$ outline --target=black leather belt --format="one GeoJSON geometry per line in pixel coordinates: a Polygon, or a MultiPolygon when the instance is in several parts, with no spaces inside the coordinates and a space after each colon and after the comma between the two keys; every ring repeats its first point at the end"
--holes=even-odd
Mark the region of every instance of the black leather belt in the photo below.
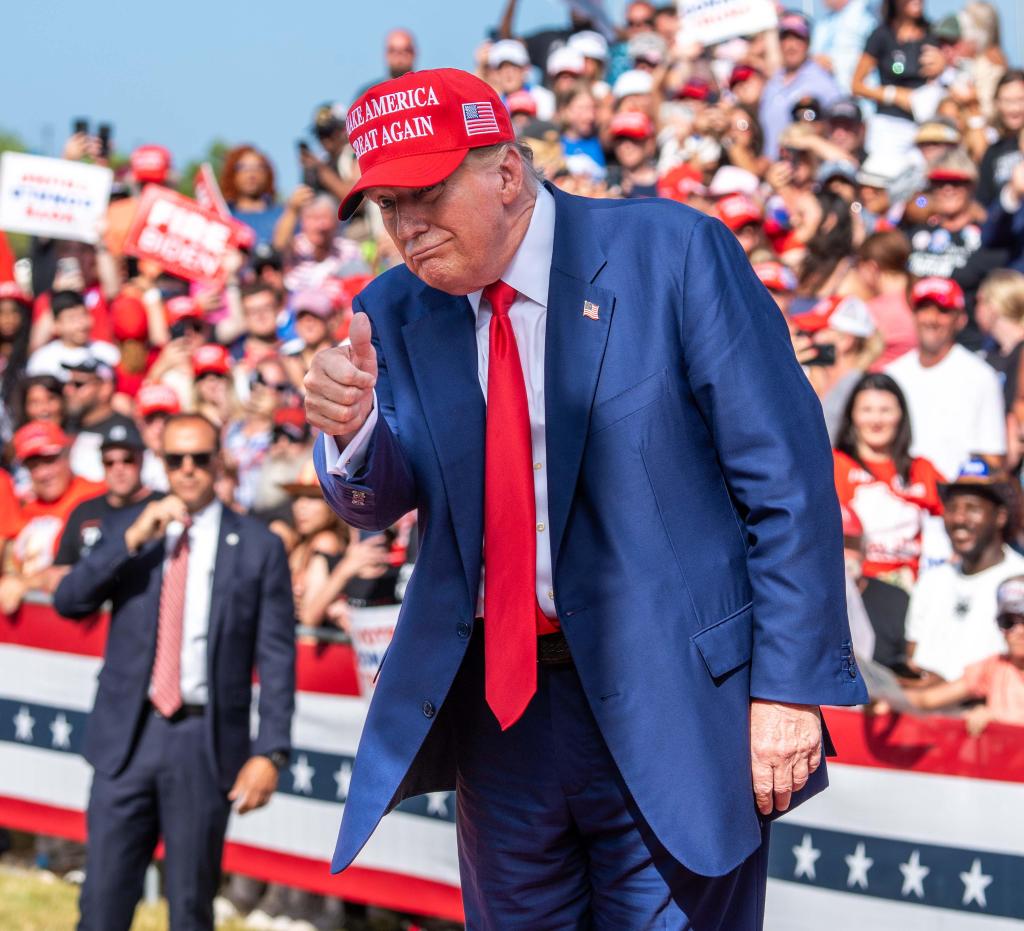
{"type": "Polygon", "coordinates": [[[150,707],[155,715],[171,722],[176,723],[187,718],[204,716],[206,710],[206,706],[201,704],[184,704],[173,714],[169,716],[164,715],[151,704],[150,707]]]}
{"type": "Polygon", "coordinates": [[[559,631],[551,634],[542,635],[537,638],[537,647],[538,663],[542,665],[554,666],[571,664],[573,662],[570,650],[564,633],[559,631]]]}

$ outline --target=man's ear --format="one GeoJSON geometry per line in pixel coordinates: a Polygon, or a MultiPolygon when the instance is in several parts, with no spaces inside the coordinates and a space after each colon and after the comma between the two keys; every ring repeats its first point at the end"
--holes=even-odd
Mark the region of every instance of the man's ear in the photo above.
{"type": "Polygon", "coordinates": [[[508,205],[514,203],[519,196],[526,181],[525,177],[526,167],[523,163],[523,156],[510,145],[497,169],[502,181],[500,191],[503,204],[508,205]]]}

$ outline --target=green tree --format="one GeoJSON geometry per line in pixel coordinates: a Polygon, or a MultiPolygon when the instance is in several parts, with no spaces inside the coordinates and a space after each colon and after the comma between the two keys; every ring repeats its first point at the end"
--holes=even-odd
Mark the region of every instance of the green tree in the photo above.
{"type": "Polygon", "coordinates": [[[232,146],[223,139],[215,139],[209,145],[204,156],[199,159],[188,162],[182,173],[178,189],[188,197],[194,197],[195,178],[203,162],[210,162],[215,174],[219,177],[225,156],[232,146]]]}
{"type": "Polygon", "coordinates": [[[15,133],[0,128],[0,152],[6,151],[23,152],[29,151],[27,147],[21,138],[15,133]]]}

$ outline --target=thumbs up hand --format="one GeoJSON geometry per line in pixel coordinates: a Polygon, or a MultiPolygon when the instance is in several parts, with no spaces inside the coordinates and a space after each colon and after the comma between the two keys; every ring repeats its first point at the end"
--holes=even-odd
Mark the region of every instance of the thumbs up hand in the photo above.
{"type": "Polygon", "coordinates": [[[359,312],[352,318],[349,332],[350,344],[323,350],[315,355],[309,371],[304,379],[306,416],[310,424],[336,437],[342,447],[347,444],[363,425],[372,410],[374,389],[378,372],[376,352],[371,342],[371,328],[367,314],[359,312]]]}

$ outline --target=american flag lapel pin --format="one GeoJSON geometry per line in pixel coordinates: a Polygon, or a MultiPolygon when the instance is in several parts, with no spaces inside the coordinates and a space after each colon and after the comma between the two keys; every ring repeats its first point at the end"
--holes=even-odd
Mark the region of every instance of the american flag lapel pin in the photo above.
{"type": "Polygon", "coordinates": [[[596,321],[599,320],[599,305],[598,305],[588,300],[584,302],[582,313],[583,313],[583,316],[596,321]]]}

